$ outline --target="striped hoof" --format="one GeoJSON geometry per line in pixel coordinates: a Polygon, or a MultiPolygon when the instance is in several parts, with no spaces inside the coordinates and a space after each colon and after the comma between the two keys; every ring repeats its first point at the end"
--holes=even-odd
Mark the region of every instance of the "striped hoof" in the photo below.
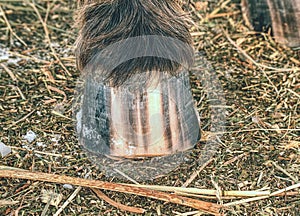
{"type": "Polygon", "coordinates": [[[86,150],[94,154],[101,154],[116,157],[131,158],[161,156],[172,154],[190,149],[200,140],[199,116],[194,106],[193,98],[191,93],[188,72],[183,72],[176,77],[160,72],[159,79],[154,78],[151,82],[136,84],[134,77],[122,85],[118,87],[113,88],[96,81],[92,76],[85,79],[83,96],[80,111],[77,115],[77,130],[80,142],[86,150]]]}

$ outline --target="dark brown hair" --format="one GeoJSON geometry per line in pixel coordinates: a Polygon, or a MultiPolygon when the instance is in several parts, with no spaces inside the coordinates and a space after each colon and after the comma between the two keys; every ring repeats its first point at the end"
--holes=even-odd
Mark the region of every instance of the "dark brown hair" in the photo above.
{"type": "MultiPolygon", "coordinates": [[[[180,41],[191,49],[192,39],[188,29],[190,22],[186,15],[181,8],[177,0],[84,0],[80,0],[81,5],[77,15],[77,21],[80,30],[78,38],[76,42],[76,56],[78,69],[84,73],[90,71],[86,69],[88,64],[92,62],[94,57],[100,52],[116,42],[133,37],[153,35],[173,38],[180,41]]],[[[180,61],[176,61],[162,57],[148,56],[137,57],[126,61],[119,64],[111,70],[106,70],[102,68],[100,76],[114,87],[122,84],[131,76],[142,72],[161,71],[170,73],[175,76],[182,68],[182,61],[187,65],[191,65],[193,55],[192,50],[180,45],[176,46],[166,46],[162,45],[161,49],[167,49],[171,53],[175,53],[180,59],[180,61]]],[[[145,49],[145,47],[140,47],[140,49],[145,49]]],[[[93,62],[94,66],[98,63],[93,62]]],[[[95,67],[101,67],[100,64],[95,67]]]]}

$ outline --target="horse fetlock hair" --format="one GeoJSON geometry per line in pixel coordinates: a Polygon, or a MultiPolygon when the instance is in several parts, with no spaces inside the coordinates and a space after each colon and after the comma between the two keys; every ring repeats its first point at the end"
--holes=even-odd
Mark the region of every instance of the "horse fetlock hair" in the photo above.
{"type": "MultiPolygon", "coordinates": [[[[91,70],[97,70],[97,76],[101,76],[105,82],[117,87],[122,84],[129,78],[140,73],[148,72],[147,73],[151,79],[151,71],[166,72],[176,76],[182,70],[184,65],[190,66],[193,60],[192,43],[192,39],[188,29],[191,23],[188,17],[181,8],[179,2],[174,0],[80,0],[80,8],[77,14],[77,23],[79,26],[79,35],[76,42],[76,56],[78,69],[84,73],[91,73],[91,70]],[[113,67],[107,67],[103,66],[112,58],[107,58],[104,62],[96,58],[100,53],[111,56],[114,51],[109,49],[113,45],[128,39],[138,37],[145,37],[147,40],[147,36],[156,36],[175,39],[178,43],[168,44],[158,40],[159,46],[153,46],[153,40],[149,40],[145,45],[137,44],[135,48],[140,55],[117,64],[114,63],[113,67]],[[153,48],[158,55],[147,56],[147,50],[153,48]],[[160,52],[175,56],[175,59],[159,56],[160,52]]],[[[118,59],[127,53],[122,53],[118,55],[118,59]]]]}

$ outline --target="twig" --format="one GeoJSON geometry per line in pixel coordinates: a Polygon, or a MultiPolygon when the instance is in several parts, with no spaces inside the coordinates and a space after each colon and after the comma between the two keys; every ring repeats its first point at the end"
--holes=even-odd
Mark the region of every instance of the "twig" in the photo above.
{"type": "Polygon", "coordinates": [[[5,22],[9,30],[12,34],[14,36],[25,46],[27,47],[27,44],[14,32],[8,20],[2,7],[1,6],[0,4],[0,12],[1,12],[5,22]]]}
{"type": "Polygon", "coordinates": [[[287,90],[296,96],[300,99],[300,94],[299,94],[294,91],[290,89],[287,89],[287,90]]]}
{"type": "Polygon", "coordinates": [[[293,176],[288,172],[280,166],[273,161],[272,162],[272,163],[276,168],[277,169],[283,173],[291,178],[294,182],[298,183],[298,179],[293,176]]]}
{"type": "Polygon", "coordinates": [[[0,206],[11,205],[13,205],[19,203],[19,201],[4,200],[0,200],[0,206]]]}
{"type": "Polygon", "coordinates": [[[49,33],[48,28],[46,24],[41,16],[41,15],[35,5],[33,0],[33,3],[28,2],[29,5],[33,8],[37,15],[44,29],[46,42],[47,42],[52,53],[52,54],[59,63],[60,65],[64,70],[67,74],[67,75],[72,76],[71,74],[62,62],[56,53],[56,52],[52,45],[49,33]]]}
{"type": "Polygon", "coordinates": [[[138,182],[130,177],[124,173],[117,169],[114,169],[114,171],[115,171],[124,177],[128,180],[134,183],[135,184],[140,184],[138,182]]]}
{"type": "MultiPolygon", "coordinates": [[[[174,192],[178,195],[183,196],[195,197],[204,199],[213,200],[217,200],[219,199],[215,196],[208,195],[204,195],[188,193],[178,192],[174,192]]],[[[282,196],[286,197],[291,196],[295,196],[300,195],[300,189],[299,191],[287,192],[283,192],[279,194],[275,195],[278,197],[282,197],[282,196]]],[[[228,200],[239,199],[242,197],[234,196],[222,196],[222,200],[228,200]]],[[[266,194],[270,194],[270,192],[268,191],[266,191],[266,194]]],[[[257,197],[261,196],[258,193],[257,197]]],[[[255,192],[257,191],[252,191],[255,192]]]]}
{"type": "Polygon", "coordinates": [[[270,129],[266,128],[256,128],[252,129],[247,129],[235,131],[221,132],[222,134],[227,133],[231,133],[229,134],[234,133],[246,132],[259,131],[300,131],[300,127],[298,130],[298,128],[292,129],[272,129],[268,128],[270,129]]]}
{"type": "MultiPolygon", "coordinates": [[[[203,199],[213,200],[217,200],[219,199],[215,196],[207,195],[194,194],[190,193],[176,192],[174,192],[178,195],[182,196],[195,197],[203,199]]],[[[228,200],[239,199],[242,197],[230,196],[222,196],[223,201],[224,200],[228,200]]]]}
{"type": "Polygon", "coordinates": [[[223,8],[229,3],[230,3],[230,0],[228,0],[222,3],[221,2],[220,0],[219,3],[220,4],[219,7],[218,7],[215,9],[206,17],[204,18],[207,19],[208,17],[212,17],[217,14],[218,14],[219,11],[223,8]]]}
{"type": "Polygon", "coordinates": [[[194,215],[200,212],[198,211],[194,211],[182,213],[175,211],[171,211],[177,215],[175,216],[187,216],[194,215]]]}
{"type": "Polygon", "coordinates": [[[52,110],[51,113],[60,117],[73,121],[75,121],[75,120],[62,114],[63,113],[60,113],[54,110],[52,110]]]}
{"type": "Polygon", "coordinates": [[[38,63],[50,64],[52,62],[44,60],[36,58],[37,57],[32,56],[28,56],[17,53],[16,52],[8,51],[8,53],[14,56],[19,57],[23,59],[29,60],[27,59],[34,61],[38,63]]]}
{"type": "Polygon", "coordinates": [[[76,185],[84,187],[95,188],[114,191],[132,194],[142,196],[159,200],[173,203],[190,207],[204,211],[215,215],[219,215],[219,212],[222,207],[221,205],[209,202],[183,197],[173,194],[168,194],[163,192],[150,190],[136,187],[137,186],[132,186],[115,183],[93,180],[84,179],[58,175],[57,174],[53,174],[37,172],[21,171],[7,170],[2,171],[4,172],[0,172],[0,177],[5,178],[14,178],[21,179],[34,180],[64,184],[69,184],[76,185]]]}
{"type": "Polygon", "coordinates": [[[278,196],[293,196],[300,195],[300,190],[293,192],[283,192],[276,195],[276,196],[280,197],[278,196]]]}
{"type": "MultiPolygon", "coordinates": [[[[138,184],[140,185],[126,184],[121,184],[123,185],[132,186],[136,187],[149,189],[153,190],[164,191],[180,193],[199,194],[212,195],[216,196],[217,192],[217,190],[209,189],[191,188],[177,187],[168,186],[152,185],[144,185],[138,184]]],[[[270,191],[220,191],[220,195],[223,196],[233,196],[246,197],[261,196],[270,195],[270,191]]]]}
{"type": "Polygon", "coordinates": [[[66,208],[69,203],[74,199],[82,188],[83,187],[78,187],[64,203],[56,212],[53,216],[59,216],[60,214],[64,209],[65,208],[66,208]]]}
{"type": "Polygon", "coordinates": [[[244,199],[237,201],[232,202],[224,204],[223,205],[227,207],[232,206],[233,206],[246,203],[250,202],[264,199],[269,198],[269,196],[263,196],[259,197],[255,197],[246,199],[244,199]]]}
{"type": "Polygon", "coordinates": [[[211,179],[211,181],[212,185],[217,189],[215,190],[216,192],[215,194],[219,202],[219,203],[223,204],[222,196],[222,192],[220,187],[216,181],[215,182],[214,177],[212,174],[211,179]]]}
{"type": "Polygon", "coordinates": [[[300,188],[300,183],[294,185],[292,185],[288,187],[277,191],[272,193],[268,196],[265,196],[250,198],[237,201],[224,204],[224,206],[228,207],[231,206],[237,205],[250,202],[258,200],[266,199],[273,196],[281,195],[283,193],[293,189],[300,188]]]}
{"type": "Polygon", "coordinates": [[[224,13],[210,14],[205,17],[206,19],[221,18],[219,17],[231,16],[236,15],[242,13],[239,11],[234,11],[232,12],[224,13]]]}
{"type": "Polygon", "coordinates": [[[17,170],[22,171],[26,171],[26,170],[14,167],[6,166],[1,166],[0,164],[0,170],[14,170],[19,171],[17,170]]]}
{"type": "Polygon", "coordinates": [[[37,110],[34,110],[32,111],[20,119],[15,122],[14,122],[10,125],[7,127],[9,128],[25,120],[37,110]]]}
{"type": "Polygon", "coordinates": [[[62,102],[63,103],[67,100],[67,96],[65,92],[55,87],[48,85],[46,86],[47,88],[50,92],[53,91],[58,92],[56,93],[60,94],[64,96],[64,98],[62,102]]]}
{"type": "Polygon", "coordinates": [[[101,199],[102,199],[111,205],[121,210],[130,212],[134,213],[138,213],[141,214],[145,212],[145,209],[134,207],[124,205],[115,201],[111,199],[99,190],[100,189],[91,188],[92,191],[101,199]]]}
{"type": "Polygon", "coordinates": [[[223,166],[226,166],[230,164],[243,157],[247,155],[247,153],[243,153],[239,155],[234,157],[234,158],[231,159],[223,163],[223,166]]]}
{"type": "MultiPolygon", "coordinates": [[[[57,157],[61,157],[69,159],[73,158],[72,156],[61,154],[52,153],[43,151],[33,150],[29,150],[25,148],[18,147],[12,146],[8,146],[12,149],[15,149],[25,151],[29,151],[33,153],[34,154],[40,154],[50,156],[57,157]]],[[[1,170],[1,167],[5,167],[4,166],[0,166],[0,168],[1,170]]]]}
{"type": "Polygon", "coordinates": [[[21,90],[18,86],[14,86],[15,89],[16,87],[16,89],[20,95],[23,100],[26,100],[26,98],[21,90]]]}
{"type": "Polygon", "coordinates": [[[213,160],[213,158],[211,158],[211,159],[207,161],[197,170],[190,176],[190,178],[186,180],[186,182],[181,186],[183,187],[187,187],[190,183],[191,185],[191,182],[195,180],[195,179],[206,166],[210,164],[213,160]]]}
{"type": "Polygon", "coordinates": [[[30,204],[28,204],[24,205],[22,207],[22,205],[17,208],[14,212],[14,215],[17,216],[19,215],[19,211],[22,209],[30,206],[30,204]]]}
{"type": "Polygon", "coordinates": [[[3,64],[1,63],[0,65],[9,75],[13,81],[17,81],[17,79],[11,70],[3,64]]]}
{"type": "Polygon", "coordinates": [[[41,214],[41,216],[45,216],[46,215],[50,205],[53,198],[53,194],[51,194],[46,205],[43,210],[41,214]]]}
{"type": "Polygon", "coordinates": [[[298,183],[293,185],[292,185],[283,189],[277,191],[270,194],[270,196],[276,196],[280,194],[288,191],[291,190],[298,188],[300,188],[300,183],[298,183]]]}

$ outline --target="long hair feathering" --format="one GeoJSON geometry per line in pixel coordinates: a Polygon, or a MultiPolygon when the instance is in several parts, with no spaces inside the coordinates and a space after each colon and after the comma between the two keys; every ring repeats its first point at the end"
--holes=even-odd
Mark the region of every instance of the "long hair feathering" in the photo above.
{"type": "MultiPolygon", "coordinates": [[[[191,46],[192,40],[189,30],[190,21],[181,8],[177,0],[81,0],[81,5],[77,15],[77,22],[79,26],[79,35],[76,42],[76,56],[78,69],[84,73],[87,66],[97,54],[109,46],[124,39],[141,36],[154,35],[168,37],[176,39],[187,45],[191,46]]],[[[111,70],[106,71],[102,69],[100,76],[102,76],[106,82],[113,86],[119,86],[129,78],[138,73],[155,71],[171,73],[173,75],[177,75],[183,66],[177,61],[155,56],[144,56],[127,60],[111,70]]],[[[190,49],[182,46],[175,47],[162,46],[161,49],[170,49],[169,52],[176,52],[179,56],[181,62],[185,62],[187,65],[191,65],[193,54],[190,49]]]]}

